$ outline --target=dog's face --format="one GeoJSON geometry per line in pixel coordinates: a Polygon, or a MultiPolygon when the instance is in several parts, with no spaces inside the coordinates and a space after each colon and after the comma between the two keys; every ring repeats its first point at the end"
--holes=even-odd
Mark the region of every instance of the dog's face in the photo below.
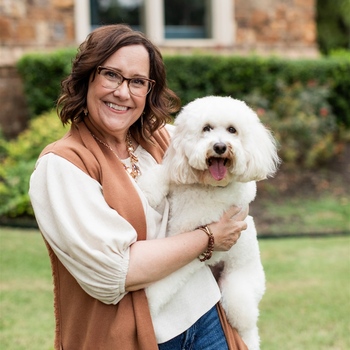
{"type": "Polygon", "coordinates": [[[172,181],[185,184],[194,183],[217,186],[225,186],[232,181],[244,182],[261,180],[275,173],[279,160],[276,150],[276,144],[271,134],[261,123],[254,111],[247,106],[244,102],[227,97],[211,96],[197,99],[185,106],[175,120],[176,129],[171,144],[164,160],[164,164],[167,168],[172,181]]]}

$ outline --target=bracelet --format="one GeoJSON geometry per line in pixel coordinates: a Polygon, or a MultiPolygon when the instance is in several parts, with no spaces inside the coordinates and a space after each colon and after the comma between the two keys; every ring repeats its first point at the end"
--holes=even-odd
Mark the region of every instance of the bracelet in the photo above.
{"type": "Polygon", "coordinates": [[[208,244],[206,251],[199,256],[198,259],[202,262],[203,262],[210,259],[212,256],[212,255],[214,248],[214,238],[213,233],[212,233],[207,225],[203,226],[198,227],[198,229],[199,229],[206,233],[208,236],[209,237],[208,244]]]}

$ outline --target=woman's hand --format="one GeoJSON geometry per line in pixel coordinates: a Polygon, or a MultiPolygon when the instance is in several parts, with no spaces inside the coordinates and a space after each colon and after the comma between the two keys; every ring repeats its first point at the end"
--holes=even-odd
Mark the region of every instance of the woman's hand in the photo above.
{"type": "Polygon", "coordinates": [[[214,237],[214,251],[227,251],[236,243],[240,236],[242,231],[247,230],[247,225],[245,221],[244,221],[247,216],[249,211],[249,207],[241,208],[234,206],[232,206],[221,218],[218,222],[212,223],[208,225],[209,229],[213,233],[214,237]]]}

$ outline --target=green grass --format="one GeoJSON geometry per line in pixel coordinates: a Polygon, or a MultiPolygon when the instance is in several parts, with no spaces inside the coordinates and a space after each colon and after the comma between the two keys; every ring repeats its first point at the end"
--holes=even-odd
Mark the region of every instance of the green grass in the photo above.
{"type": "Polygon", "coordinates": [[[260,200],[259,197],[251,205],[251,212],[255,219],[258,232],[260,235],[269,234],[279,235],[284,234],[316,234],[340,232],[350,232],[350,197],[329,195],[325,194],[317,198],[307,197],[307,198],[299,196],[293,197],[288,196],[282,197],[275,201],[271,199],[265,200],[260,200]]]}
{"type": "Polygon", "coordinates": [[[260,246],[263,263],[267,277],[267,291],[261,303],[261,315],[259,324],[262,338],[262,349],[271,350],[345,350],[350,349],[350,236],[344,237],[305,238],[273,240],[260,240],[260,246]]]}
{"type": "Polygon", "coordinates": [[[50,263],[44,242],[37,230],[24,231],[0,228],[0,335],[0,349],[13,350],[44,350],[53,349],[54,323],[50,263]]]}
{"type": "MultiPolygon", "coordinates": [[[[350,236],[336,237],[260,240],[260,244],[263,262],[267,277],[267,291],[261,303],[261,314],[259,324],[263,350],[350,350],[350,236]]],[[[1,274],[0,335],[0,348],[8,350],[52,350],[54,327],[51,276],[49,261],[41,236],[34,230],[19,230],[0,228],[0,270],[1,274]]]]}

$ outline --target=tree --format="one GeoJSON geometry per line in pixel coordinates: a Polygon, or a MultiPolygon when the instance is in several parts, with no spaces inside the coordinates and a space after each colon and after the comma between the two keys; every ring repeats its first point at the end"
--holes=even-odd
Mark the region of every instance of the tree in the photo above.
{"type": "Polygon", "coordinates": [[[332,50],[339,49],[345,49],[350,50],[350,0],[317,0],[317,19],[316,17],[317,25],[317,39],[320,51],[325,54],[329,54],[332,50]]]}

